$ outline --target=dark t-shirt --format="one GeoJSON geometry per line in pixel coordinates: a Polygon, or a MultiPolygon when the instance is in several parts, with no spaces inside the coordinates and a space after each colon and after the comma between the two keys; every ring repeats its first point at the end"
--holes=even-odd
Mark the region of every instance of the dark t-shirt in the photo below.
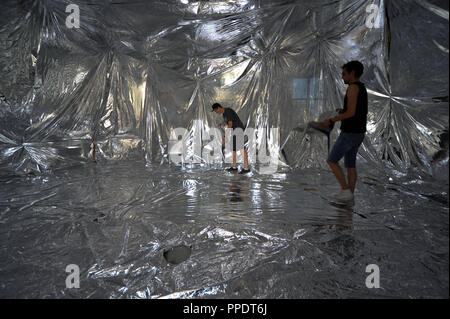
{"type": "MultiPolygon", "coordinates": [[[[359,89],[355,114],[353,117],[346,119],[342,120],[341,127],[340,126],[341,131],[348,133],[365,133],[366,131],[367,116],[368,110],[368,100],[367,91],[365,85],[361,82],[355,82],[354,84],[358,85],[359,89]]],[[[347,107],[348,99],[346,93],[344,100],[344,106],[343,113],[347,111],[347,107]]]]}
{"type": "Polygon", "coordinates": [[[223,117],[227,125],[229,121],[232,121],[232,128],[234,129],[239,127],[243,129],[241,130],[245,130],[245,127],[242,122],[239,118],[237,114],[233,109],[229,108],[225,108],[225,112],[223,113],[223,117]]]}

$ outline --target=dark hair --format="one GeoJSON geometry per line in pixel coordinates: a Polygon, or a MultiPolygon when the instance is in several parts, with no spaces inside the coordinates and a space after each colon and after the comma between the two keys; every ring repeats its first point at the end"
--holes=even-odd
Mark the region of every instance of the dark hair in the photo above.
{"type": "Polygon", "coordinates": [[[222,107],[219,103],[214,103],[212,106],[213,109],[217,108],[222,107]]]}
{"type": "Polygon", "coordinates": [[[358,61],[350,61],[342,66],[342,69],[346,69],[348,73],[352,73],[350,72],[355,71],[355,77],[358,78],[362,75],[364,71],[364,67],[362,63],[358,61]]]}

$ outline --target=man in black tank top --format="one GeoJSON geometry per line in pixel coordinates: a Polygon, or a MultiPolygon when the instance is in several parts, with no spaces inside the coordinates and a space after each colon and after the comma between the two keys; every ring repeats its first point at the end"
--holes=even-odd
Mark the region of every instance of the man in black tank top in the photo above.
{"type": "Polygon", "coordinates": [[[332,195],[332,199],[339,202],[345,202],[354,200],[354,194],[357,177],[356,168],[356,158],[358,150],[364,139],[366,131],[368,104],[367,92],[365,86],[359,79],[363,73],[364,67],[359,61],[351,61],[344,65],[342,75],[345,84],[349,85],[345,96],[343,109],[338,110],[340,115],[332,118],[321,123],[322,126],[329,126],[333,122],[342,121],[341,126],[341,133],[331,151],[327,160],[327,162],[339,182],[342,189],[339,193],[332,195]],[[347,181],[342,169],[338,163],[344,157],[345,166],[347,169],[347,181]]]}

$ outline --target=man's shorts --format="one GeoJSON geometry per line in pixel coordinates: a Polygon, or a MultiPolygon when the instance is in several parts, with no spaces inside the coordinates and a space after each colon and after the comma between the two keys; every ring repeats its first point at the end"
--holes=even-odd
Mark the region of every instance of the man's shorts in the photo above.
{"type": "Polygon", "coordinates": [[[346,168],[356,168],[356,158],[358,150],[364,139],[366,133],[349,133],[341,132],[328,157],[328,161],[334,163],[338,163],[344,156],[344,163],[346,168]]]}
{"type": "MultiPolygon", "coordinates": [[[[237,151],[237,148],[236,135],[233,135],[233,151],[237,151]]],[[[239,145],[241,146],[240,149],[244,149],[245,145],[245,144],[248,140],[248,136],[244,135],[244,145],[239,145]]]]}

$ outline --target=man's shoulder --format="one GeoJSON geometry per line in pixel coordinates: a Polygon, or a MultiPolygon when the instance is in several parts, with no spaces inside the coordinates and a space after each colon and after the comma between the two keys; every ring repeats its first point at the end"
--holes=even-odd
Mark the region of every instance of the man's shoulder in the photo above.
{"type": "Polygon", "coordinates": [[[225,108],[225,112],[229,113],[230,114],[236,114],[236,112],[231,108],[225,108]]]}
{"type": "Polygon", "coordinates": [[[234,117],[233,116],[233,110],[229,108],[225,108],[225,110],[223,114],[224,117],[229,119],[230,118],[234,117]]]}
{"type": "Polygon", "coordinates": [[[350,92],[355,92],[355,93],[359,91],[360,90],[360,86],[358,84],[354,83],[353,83],[349,85],[347,89],[347,93],[350,92]]]}
{"type": "Polygon", "coordinates": [[[352,87],[360,89],[359,88],[361,87],[365,88],[365,83],[364,83],[360,81],[356,81],[358,82],[355,82],[349,85],[348,88],[352,87]]]}

